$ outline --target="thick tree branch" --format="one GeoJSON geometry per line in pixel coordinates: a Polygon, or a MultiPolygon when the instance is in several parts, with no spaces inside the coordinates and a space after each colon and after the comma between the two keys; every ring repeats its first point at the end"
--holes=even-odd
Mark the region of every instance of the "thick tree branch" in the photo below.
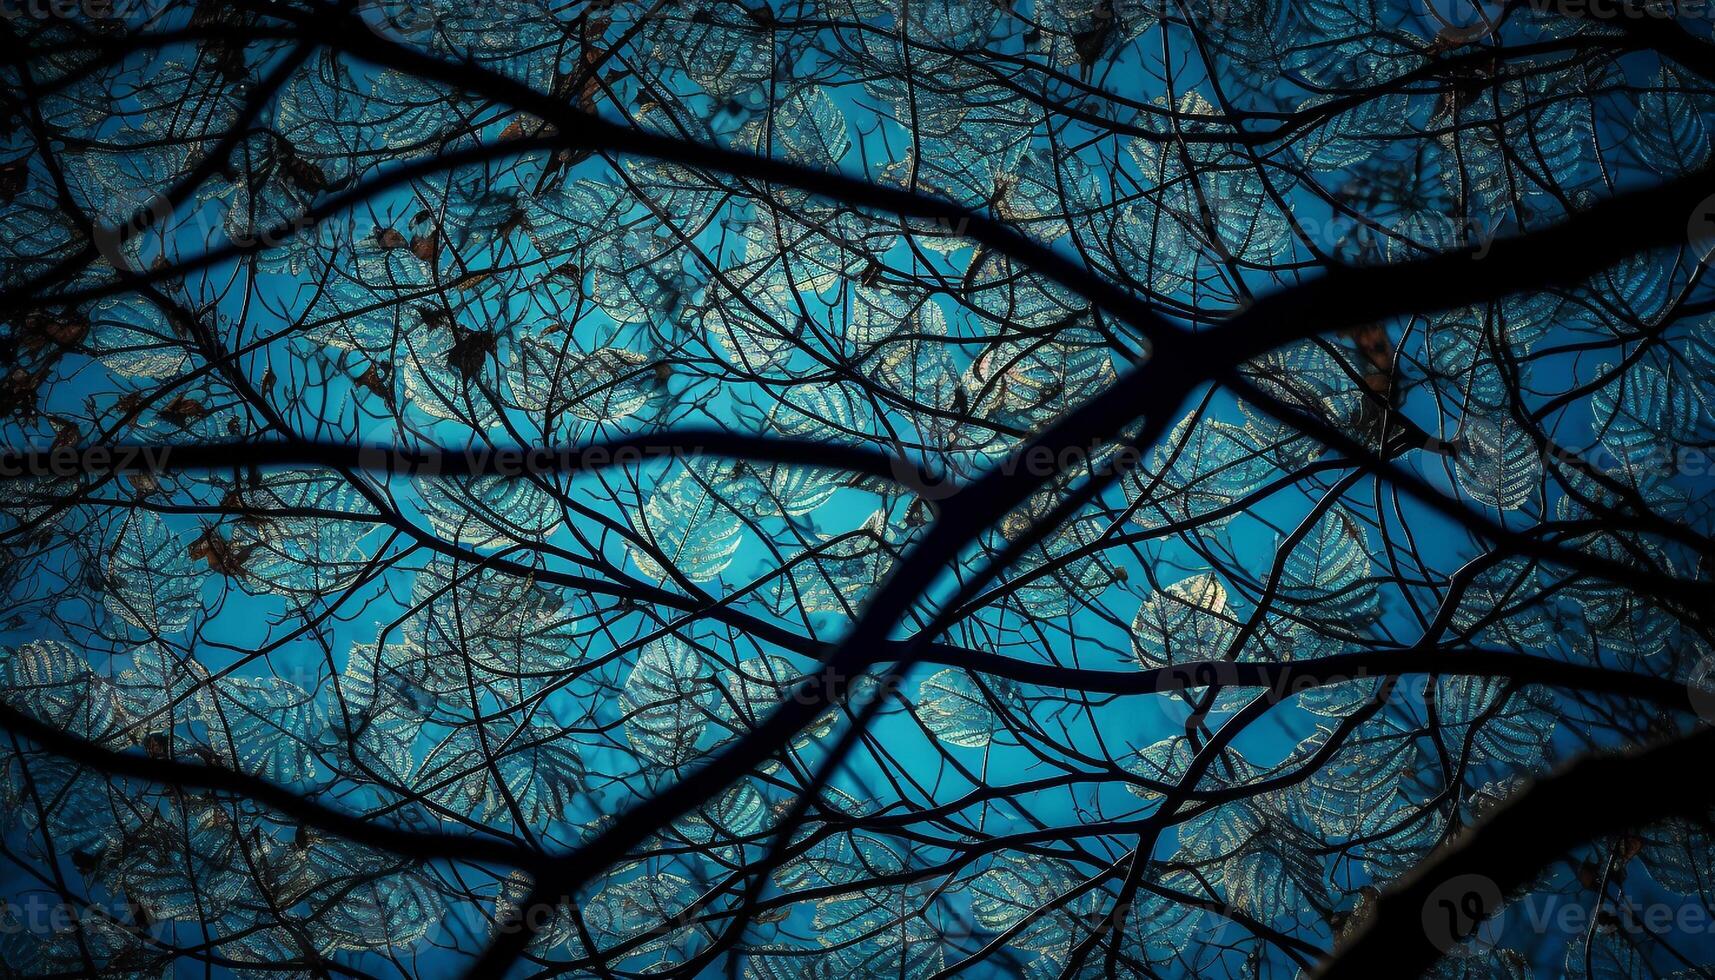
{"type": "Polygon", "coordinates": [[[1676,817],[1704,819],[1715,798],[1715,783],[1701,777],[1715,748],[1715,728],[1706,727],[1644,749],[1588,756],[1530,786],[1385,893],[1365,925],[1318,970],[1320,980],[1362,980],[1383,975],[1418,976],[1442,956],[1444,910],[1438,903],[1449,900],[1468,936],[1476,925],[1499,910],[1490,900],[1531,883],[1544,867],[1585,841],[1676,817]],[[1483,906],[1480,916],[1469,916],[1471,895],[1483,906]]]}

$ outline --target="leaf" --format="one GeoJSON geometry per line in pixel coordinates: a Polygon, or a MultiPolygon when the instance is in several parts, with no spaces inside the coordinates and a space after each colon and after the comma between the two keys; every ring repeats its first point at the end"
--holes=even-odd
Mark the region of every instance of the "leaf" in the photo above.
{"type": "Polygon", "coordinates": [[[789,580],[782,580],[777,590],[777,604],[782,607],[850,616],[860,609],[867,598],[882,582],[921,531],[896,520],[884,509],[872,513],[856,530],[828,536],[803,552],[803,559],[792,566],[789,580]]]}
{"type": "Polygon", "coordinates": [[[830,976],[873,977],[929,976],[940,972],[945,966],[945,942],[941,931],[917,917],[897,917],[890,923],[877,927],[869,926],[866,919],[858,939],[838,938],[840,933],[821,936],[819,940],[827,949],[822,969],[830,976]]]}
{"type": "Polygon", "coordinates": [[[171,634],[185,629],[201,610],[200,584],[181,540],[152,511],[138,510],[128,514],[105,558],[104,572],[107,588],[103,601],[110,612],[136,628],[150,634],[171,634]]]}
{"type": "Polygon", "coordinates": [[[1092,331],[1070,328],[1049,339],[1031,336],[999,341],[974,360],[964,386],[973,393],[971,410],[998,423],[1033,432],[1112,385],[1117,378],[1105,343],[1092,331]]]}
{"type": "Polygon", "coordinates": [[[342,756],[400,786],[409,784],[413,761],[412,747],[434,707],[431,695],[414,682],[410,673],[400,667],[410,665],[407,653],[412,647],[393,646],[352,652],[337,685],[339,696],[327,705],[328,726],[326,737],[336,758],[342,756]]]}
{"type": "Polygon", "coordinates": [[[1638,105],[1628,143],[1646,165],[1662,176],[1673,177],[1704,167],[1710,157],[1710,146],[1702,114],[1691,102],[1677,73],[1664,64],[1658,71],[1652,85],[1638,92],[1638,105]]]}
{"type": "Polygon", "coordinates": [[[439,536],[472,548],[491,548],[513,543],[536,543],[547,537],[561,521],[562,511],[545,490],[528,477],[495,475],[474,477],[420,477],[415,480],[429,524],[439,536]]]}
{"type": "Polygon", "coordinates": [[[768,44],[744,11],[715,8],[699,18],[671,17],[649,18],[644,31],[649,57],[681,69],[717,103],[748,100],[757,86],[769,77],[774,62],[768,44]]]}
{"type": "Polygon", "coordinates": [[[229,544],[221,546],[218,530],[205,531],[199,553],[212,569],[240,577],[256,591],[311,597],[338,591],[356,579],[369,565],[370,555],[363,542],[379,512],[350,482],[332,473],[309,471],[266,472],[259,481],[234,488],[231,495],[251,512],[233,528],[229,544]],[[339,519],[340,514],[352,515],[350,520],[339,519]]]}
{"type": "Polygon", "coordinates": [[[1214,511],[1234,509],[1276,473],[1282,462],[1271,454],[1277,447],[1262,431],[1249,424],[1241,427],[1217,419],[1192,416],[1179,420],[1153,456],[1151,471],[1128,474],[1125,484],[1129,500],[1138,504],[1132,520],[1147,530],[1169,522],[1204,521],[1213,529],[1226,525],[1235,514],[1212,518],[1214,511]]]}
{"type": "Polygon", "coordinates": [[[187,800],[184,812],[161,816],[151,814],[149,821],[125,836],[115,872],[128,894],[136,897],[151,917],[159,920],[174,919],[200,920],[208,910],[244,898],[253,899],[255,891],[245,870],[244,842],[239,839],[232,823],[218,807],[187,800]]]}
{"type": "Polygon", "coordinates": [[[169,731],[194,719],[203,709],[204,690],[209,681],[209,671],[193,657],[183,656],[163,644],[150,642],[139,646],[133,654],[131,665],[119,674],[114,684],[117,705],[134,737],[139,738],[147,732],[169,731]]]}
{"type": "Polygon", "coordinates": [[[579,655],[575,642],[579,617],[566,608],[565,598],[559,591],[507,571],[438,558],[415,575],[411,596],[416,613],[405,622],[404,634],[415,647],[431,656],[425,666],[434,675],[417,681],[444,697],[471,684],[509,688],[516,693],[534,689],[542,681],[529,675],[551,674],[579,655]]]}
{"type": "MultiPolygon", "coordinates": [[[[1093,605],[1102,593],[1117,578],[1113,569],[1103,558],[1101,545],[1112,523],[1098,514],[1086,514],[1063,523],[1052,530],[1044,540],[1025,551],[1008,575],[1009,580],[1030,573],[1035,577],[1018,584],[1012,598],[1027,614],[1043,618],[1070,614],[1087,605],[1093,605]],[[1045,568],[1048,574],[1034,574],[1045,568]]],[[[1011,540],[1025,537],[1050,508],[1046,498],[1039,497],[1002,519],[999,529],[1001,537],[1011,540]]]]}
{"type": "Polygon", "coordinates": [[[1460,486],[1475,500],[1501,510],[1517,510],[1537,496],[1543,470],[1541,453],[1529,434],[1512,421],[1467,415],[1461,424],[1459,448],[1454,460],[1460,486]]]}
{"type": "MultiPolygon", "coordinates": [[[[1226,591],[1212,574],[1203,574],[1189,577],[1151,594],[1141,605],[1131,624],[1132,648],[1141,669],[1156,669],[1180,664],[1227,659],[1238,632],[1238,621],[1228,606],[1226,591]]],[[[1222,688],[1211,709],[1220,711],[1233,710],[1253,696],[1243,689],[1222,688]]],[[[1207,687],[1187,688],[1182,696],[1199,702],[1206,695],[1207,687]]]]}
{"type": "MultiPolygon", "coordinates": [[[[1309,827],[1332,838],[1353,838],[1367,815],[1385,806],[1400,788],[1401,780],[1414,769],[1417,754],[1410,738],[1375,720],[1362,724],[1325,763],[1314,769],[1293,800],[1301,809],[1309,827]]],[[[1316,733],[1299,745],[1295,756],[1307,762],[1326,745],[1336,729],[1320,725],[1316,733]]]]}
{"type": "Polygon", "coordinates": [[[404,404],[435,419],[459,422],[484,430],[493,426],[497,418],[494,392],[499,337],[487,329],[473,329],[436,312],[432,315],[419,314],[414,329],[400,330],[403,349],[395,361],[396,384],[404,396],[404,404]]]}
{"type": "Polygon", "coordinates": [[[655,365],[647,355],[626,349],[605,347],[583,354],[540,338],[525,336],[513,348],[510,383],[513,400],[519,407],[551,418],[563,414],[591,422],[616,422],[639,414],[657,397],[663,387],[655,365]]]}
{"type": "Polygon", "coordinates": [[[1053,910],[1032,918],[1034,913],[1068,894],[1082,879],[1064,862],[1008,853],[998,857],[970,883],[972,911],[979,924],[993,932],[1003,932],[1031,920],[1011,942],[1015,947],[1051,954],[1067,952],[1085,933],[1085,920],[1098,915],[1106,893],[1089,889],[1053,910]]]}
{"type": "Polygon", "coordinates": [[[1543,594],[1544,581],[1536,569],[1522,559],[1510,559],[1482,569],[1472,576],[1451,619],[1451,626],[1463,635],[1474,631],[1479,642],[1504,644],[1516,649],[1533,650],[1547,648],[1554,641],[1554,630],[1548,614],[1548,597],[1543,594]]]}
{"type": "MultiPolygon", "coordinates": [[[[946,669],[924,680],[919,687],[917,711],[925,726],[938,740],[964,748],[982,748],[989,745],[995,733],[1005,728],[982,688],[966,673],[957,669],[946,669]]],[[[1017,695],[1010,683],[998,678],[985,678],[984,687],[1004,705],[1017,695]]]]}
{"type": "Polygon", "coordinates": [[[1308,853],[1307,845],[1312,843],[1299,834],[1280,828],[1272,828],[1253,837],[1239,853],[1227,859],[1222,866],[1228,900],[1236,907],[1267,923],[1298,919],[1325,911],[1328,906],[1322,864],[1308,853]]]}
{"type": "Polygon", "coordinates": [[[1529,963],[1520,953],[1511,949],[1494,947],[1486,942],[1458,944],[1446,953],[1426,976],[1432,980],[1530,980],[1533,976],[1529,963]]]}
{"type": "Polygon", "coordinates": [[[428,753],[411,783],[447,812],[443,816],[515,823],[519,819],[533,831],[540,831],[547,823],[564,819],[573,801],[583,793],[583,764],[572,743],[560,732],[533,723],[520,728],[503,724],[457,728],[428,753]]]}
{"type": "Polygon", "coordinates": [[[1228,608],[1226,591],[1212,574],[1203,574],[1186,578],[1150,595],[1140,607],[1132,623],[1133,649],[1142,667],[1150,670],[1175,663],[1224,659],[1237,633],[1237,623],[1228,608]]]}
{"type": "Polygon", "coordinates": [[[120,375],[153,379],[175,378],[189,366],[190,356],[182,341],[168,328],[159,312],[142,297],[109,297],[97,303],[91,313],[89,341],[92,348],[107,368],[120,375]]]}
{"type": "Polygon", "coordinates": [[[1619,372],[1610,363],[1600,366],[1601,375],[1615,378],[1596,392],[1590,401],[1599,440],[1628,469],[1650,465],[1661,452],[1660,443],[1676,444],[1694,442],[1698,433],[1714,419],[1709,381],[1674,357],[1644,358],[1630,368],[1619,372]]]}
{"type": "Polygon", "coordinates": [[[1401,793],[1384,806],[1363,815],[1358,834],[1368,840],[1362,849],[1362,864],[1367,873],[1384,882],[1402,877],[1418,866],[1440,841],[1448,823],[1446,810],[1414,803],[1401,793]]]}
{"type": "Polygon", "coordinates": [[[1700,896],[1708,893],[1713,884],[1708,863],[1710,855],[1715,852],[1715,841],[1696,821],[1683,818],[1671,818],[1658,825],[1641,831],[1645,845],[1639,856],[1652,879],[1675,894],[1685,896],[1700,896]]]}
{"type": "Polygon", "coordinates": [[[56,727],[90,739],[102,740],[112,737],[117,726],[114,684],[93,672],[85,661],[68,645],[52,640],[35,640],[12,650],[0,668],[0,700],[18,710],[56,727]]]}
{"type": "Polygon", "coordinates": [[[1544,754],[1556,723],[1555,714],[1548,709],[1553,699],[1543,690],[1527,687],[1509,694],[1507,679],[1466,676],[1441,676],[1436,682],[1437,703],[1444,724],[1454,731],[1461,732],[1470,725],[1476,759],[1491,758],[1509,767],[1540,768],[1548,764],[1544,754]]]}
{"type": "MultiPolygon", "coordinates": [[[[1592,657],[1603,652],[1630,657],[1651,657],[1663,651],[1672,637],[1675,617],[1654,598],[1623,583],[1569,574],[1567,580],[1558,584],[1557,596],[1570,606],[1570,618],[1583,628],[1560,632],[1561,638],[1592,657]]],[[[1581,552],[1622,564],[1674,575],[1675,569],[1668,557],[1653,541],[1622,541],[1610,534],[1587,535],[1573,543],[1581,552]]]]}
{"type": "MultiPolygon", "coordinates": [[[[714,846],[759,834],[769,821],[768,803],[762,793],[751,782],[742,782],[732,787],[715,799],[698,807],[675,825],[675,829],[688,841],[705,846],[714,846]]],[[[732,849],[723,849],[721,853],[730,860],[737,855],[732,849]]]]}
{"type": "Polygon", "coordinates": [[[202,706],[202,720],[210,726],[212,743],[239,770],[280,783],[294,783],[315,778],[318,769],[314,753],[327,726],[322,707],[311,694],[291,682],[275,677],[224,677],[211,687],[209,696],[202,706]]]}
{"type": "MultiPolygon", "coordinates": [[[[806,675],[784,658],[776,654],[739,661],[734,669],[725,673],[717,707],[718,717],[736,733],[748,732],[762,724],[782,703],[795,696],[806,675]]],[[[799,732],[791,743],[794,748],[801,748],[830,733],[838,718],[838,708],[831,708],[799,732]]]]}
{"type": "Polygon", "coordinates": [[[641,758],[667,768],[676,768],[693,760],[698,755],[697,742],[705,729],[716,696],[707,667],[696,648],[676,638],[654,641],[644,648],[624,686],[619,705],[626,716],[625,729],[628,742],[641,758]]]}
{"type": "Polygon", "coordinates": [[[644,574],[661,581],[670,577],[662,560],[693,581],[702,582],[715,578],[731,564],[741,544],[742,529],[735,511],[723,499],[726,494],[739,491],[731,471],[687,466],[655,488],[631,525],[653,548],[630,544],[629,551],[632,561],[644,574]]]}
{"type": "Polygon", "coordinates": [[[680,916],[698,896],[687,879],[668,873],[658,873],[607,885],[591,898],[585,911],[586,920],[593,937],[604,947],[637,938],[648,937],[632,950],[634,956],[666,950],[666,956],[677,958],[688,956],[708,938],[708,926],[684,923],[680,916]]]}
{"type": "MultiPolygon", "coordinates": [[[[1127,771],[1154,783],[1176,788],[1184,783],[1197,750],[1184,735],[1173,735],[1155,742],[1136,752],[1122,756],[1118,763],[1127,771]]],[[[1234,750],[1227,748],[1203,773],[1193,788],[1209,789],[1241,784],[1252,771],[1248,762],[1234,750]]],[[[1131,782],[1127,787],[1130,792],[1148,801],[1160,800],[1164,796],[1161,790],[1131,782]]]]}
{"type": "Polygon", "coordinates": [[[1310,532],[1293,548],[1282,569],[1278,589],[1279,598],[1335,632],[1358,633],[1380,615],[1379,595],[1373,578],[1369,544],[1363,529],[1343,510],[1337,507],[1325,511],[1310,532]]]}
{"type": "Polygon", "coordinates": [[[421,942],[445,911],[444,899],[429,877],[416,868],[360,844],[337,841],[317,841],[313,851],[317,882],[305,898],[320,912],[310,923],[311,934],[332,948],[354,951],[379,950],[406,950],[421,942]]]}
{"type": "Polygon", "coordinates": [[[783,146],[788,158],[824,170],[834,170],[851,145],[844,116],[825,88],[818,86],[805,86],[796,89],[774,105],[775,125],[774,134],[783,146]]]}

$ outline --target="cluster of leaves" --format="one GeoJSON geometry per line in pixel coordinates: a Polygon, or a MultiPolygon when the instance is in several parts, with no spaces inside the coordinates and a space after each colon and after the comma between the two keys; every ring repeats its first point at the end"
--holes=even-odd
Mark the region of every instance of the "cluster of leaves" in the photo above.
{"type": "MultiPolygon", "coordinates": [[[[1193,332],[1327,267],[1403,262],[1548,227],[1617,193],[1707,166],[1715,85],[1605,24],[1522,7],[1477,32],[1488,5],[1440,11],[1405,0],[1161,2],[866,0],[318,4],[296,1],[118,5],[120,17],[0,19],[1,430],[8,447],[336,441],[485,453],[710,429],[884,452],[934,476],[929,486],[760,459],[659,453],[590,472],[448,475],[339,467],[30,475],[0,482],[0,585],[6,592],[0,705],[105,750],[235,771],[379,826],[476,838],[540,856],[570,852],[760,728],[802,685],[969,480],[1034,458],[1013,451],[1150,361],[1147,332],[1011,251],[971,240],[964,222],[909,216],[707,161],[700,149],[733,151],[957,205],[1015,230],[1193,332]],[[681,150],[639,155],[580,135],[587,114],[681,150]]],[[[955,609],[933,590],[913,604],[899,630],[932,646],[900,682],[848,676],[816,720],[548,910],[525,909],[533,867],[403,856],[233,791],[123,778],[20,737],[0,746],[8,915],[53,902],[75,916],[0,936],[0,961],[21,972],[161,976],[186,963],[249,976],[446,972],[525,917],[531,972],[693,974],[723,956],[747,977],[1278,975],[1304,970],[1372,916],[1377,894],[1565,754],[1659,736],[1685,721],[1660,704],[1460,671],[1460,655],[1481,650],[1686,681],[1713,649],[1707,611],[1638,584],[1709,579],[1704,458],[1715,432],[1715,311],[1695,248],[1648,249],[1599,274],[1288,343],[1232,367],[1249,392],[1200,387],[1116,482],[1066,515],[1055,508],[1126,445],[1090,445],[956,559],[958,582],[1008,547],[1019,557],[955,609]],[[1427,677],[1330,673],[1291,693],[1232,686],[1125,692],[1124,678],[1212,662],[1283,664],[1426,651],[1445,656],[1427,677]],[[1373,472],[1390,459],[1486,526],[1557,550],[1520,554],[1373,472]],[[1571,555],[1633,570],[1637,582],[1590,570],[1571,555]]],[[[1680,820],[1593,842],[1531,888],[1600,910],[1577,935],[1491,937],[1453,950],[1446,976],[1641,976],[1700,964],[1711,951],[1631,928],[1613,911],[1638,898],[1712,906],[1709,829],[1680,820]]]]}

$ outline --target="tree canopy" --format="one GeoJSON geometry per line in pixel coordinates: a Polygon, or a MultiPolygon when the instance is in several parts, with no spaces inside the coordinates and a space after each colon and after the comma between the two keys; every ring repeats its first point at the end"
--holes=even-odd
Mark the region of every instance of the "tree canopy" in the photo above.
{"type": "Polygon", "coordinates": [[[0,975],[976,977],[1707,976],[1715,971],[1715,633],[1711,633],[1715,427],[1715,43],[1706,6],[1391,0],[26,0],[0,4],[0,206],[0,975]]]}

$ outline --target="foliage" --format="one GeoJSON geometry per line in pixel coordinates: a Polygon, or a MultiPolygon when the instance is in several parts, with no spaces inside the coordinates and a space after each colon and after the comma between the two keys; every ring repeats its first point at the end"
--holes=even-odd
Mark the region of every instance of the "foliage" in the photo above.
{"type": "MultiPolygon", "coordinates": [[[[1681,705],[1549,682],[1546,663],[1694,683],[1712,650],[1708,608],[1650,583],[1708,585],[1715,310],[1695,242],[1636,249],[1617,265],[1331,330],[1315,322],[1183,384],[1190,397],[1045,465],[1030,443],[1104,395],[1149,398],[1163,348],[1139,310],[1195,337],[1336,266],[1368,270],[1549,229],[1609,198],[1707,167],[1714,89],[1704,76],[1610,24],[1535,8],[1405,2],[809,2],[158,2],[99,16],[8,16],[0,72],[0,427],[9,448],[233,446],[235,463],[28,473],[0,480],[1,704],[97,754],[69,755],[20,735],[0,744],[5,915],[55,905],[78,914],[0,935],[0,961],[22,974],[436,975],[457,969],[527,921],[524,973],[694,975],[717,960],[746,977],[1295,975],[1366,923],[1381,892],[1562,758],[1670,734],[1690,722],[1681,705]],[[525,909],[551,864],[761,737],[770,751],[599,864],[562,904],[525,909]],[[227,770],[429,845],[405,854],[234,788],[118,776],[94,763],[111,753],[227,770]],[[947,561],[854,676],[828,677],[830,657],[899,568],[947,561]],[[983,506],[968,485],[1001,472],[1028,490],[957,555],[924,551],[940,523],[983,506]],[[699,452],[698,431],[894,461],[892,474],[806,465],[785,452],[699,452]],[[656,447],[597,466],[501,472],[507,448],[603,446],[656,447]],[[1215,682],[1214,665],[1304,666],[1311,683],[1285,690],[1215,682]],[[237,454],[332,444],[381,448],[329,466],[237,454]],[[821,685],[835,693],[777,739],[769,721],[821,685]],[[526,854],[516,864],[431,851],[453,839],[526,854]],[[1478,654],[1512,654],[1524,675],[1464,668],[1478,654]],[[1385,662],[1428,652],[1438,660],[1395,677],[1385,662]]],[[[1450,952],[1438,974],[1651,976],[1715,960],[1710,943],[1627,928],[1627,902],[1713,902],[1709,828],[1687,816],[1588,844],[1528,893],[1601,910],[1587,931],[1529,930],[1522,915],[1450,952]]]]}

